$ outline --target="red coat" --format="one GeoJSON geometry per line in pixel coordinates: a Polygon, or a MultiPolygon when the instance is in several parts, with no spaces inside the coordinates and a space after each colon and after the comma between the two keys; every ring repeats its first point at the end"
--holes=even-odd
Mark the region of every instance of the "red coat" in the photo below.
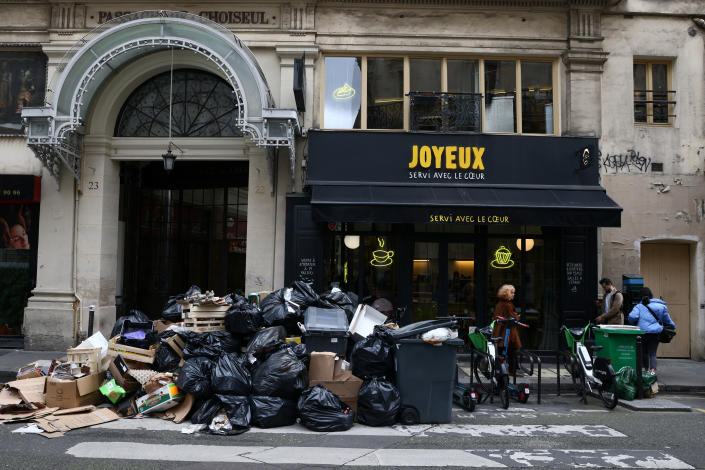
{"type": "MultiPolygon", "coordinates": [[[[512,302],[505,300],[500,300],[497,304],[494,313],[493,320],[499,317],[509,318],[511,317],[519,319],[516,313],[512,302]]],[[[522,347],[522,345],[519,334],[518,327],[514,326],[511,330],[509,336],[509,345],[511,348],[518,349],[522,347]]],[[[497,322],[494,327],[493,332],[493,337],[501,337],[502,339],[498,344],[499,348],[504,346],[504,339],[506,332],[506,327],[504,323],[497,322]]]]}

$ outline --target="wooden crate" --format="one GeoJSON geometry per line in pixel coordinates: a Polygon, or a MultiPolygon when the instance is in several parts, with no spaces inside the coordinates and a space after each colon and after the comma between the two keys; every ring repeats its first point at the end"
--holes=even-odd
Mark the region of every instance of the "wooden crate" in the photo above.
{"type": "Polygon", "coordinates": [[[90,369],[90,374],[97,374],[101,372],[101,364],[102,348],[86,348],[84,349],[67,349],[67,361],[79,365],[87,365],[90,369]]]}
{"type": "Polygon", "coordinates": [[[108,344],[108,348],[109,354],[122,356],[125,359],[151,364],[154,362],[154,358],[158,344],[154,345],[149,349],[145,349],[124,345],[118,343],[120,336],[118,335],[111,339],[108,344]]]}
{"type": "Polygon", "coordinates": [[[229,304],[218,304],[212,303],[196,304],[192,304],[182,301],[178,302],[182,305],[182,319],[217,318],[225,318],[230,306],[229,304]]]}
{"type": "Polygon", "coordinates": [[[201,332],[208,332],[225,331],[225,320],[222,318],[200,318],[192,318],[184,319],[183,326],[186,331],[201,332]]]}

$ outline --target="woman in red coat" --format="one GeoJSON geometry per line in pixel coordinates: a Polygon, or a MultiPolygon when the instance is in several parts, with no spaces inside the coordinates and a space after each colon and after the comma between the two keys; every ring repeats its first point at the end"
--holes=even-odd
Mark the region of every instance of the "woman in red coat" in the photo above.
{"type": "MultiPolygon", "coordinates": [[[[500,317],[507,318],[513,317],[519,319],[512,302],[515,295],[515,286],[507,284],[500,287],[497,295],[499,300],[494,311],[493,320],[500,317]]],[[[518,330],[515,327],[510,330],[508,350],[507,353],[509,369],[509,374],[514,374],[516,370],[516,358],[514,352],[522,347],[522,345],[518,330]]],[[[498,344],[498,348],[504,347],[504,340],[506,332],[506,328],[505,324],[497,322],[494,327],[493,332],[493,337],[501,337],[502,339],[498,344]]]]}

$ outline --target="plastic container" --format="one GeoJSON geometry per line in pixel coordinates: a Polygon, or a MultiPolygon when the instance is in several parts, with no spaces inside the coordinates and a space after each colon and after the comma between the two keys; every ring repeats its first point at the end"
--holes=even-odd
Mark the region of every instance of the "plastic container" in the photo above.
{"type": "Polygon", "coordinates": [[[310,307],[306,309],[304,316],[304,324],[306,331],[304,335],[304,341],[309,352],[317,351],[320,352],[331,352],[341,355],[346,355],[348,337],[347,333],[348,327],[348,319],[343,309],[324,309],[316,307],[310,307]]]}
{"type": "Polygon", "coordinates": [[[427,344],[422,339],[399,339],[396,343],[397,350],[395,355],[396,375],[396,383],[400,392],[402,405],[400,415],[400,422],[408,425],[422,423],[426,424],[441,423],[449,423],[452,419],[452,398],[455,384],[456,364],[456,350],[464,344],[463,340],[457,339],[448,340],[440,345],[427,344]]]}
{"type": "Polygon", "coordinates": [[[603,349],[597,351],[595,355],[609,359],[611,364],[616,372],[626,365],[636,370],[636,337],[645,333],[642,330],[629,328],[611,328],[607,325],[599,328],[592,328],[596,346],[603,346],[603,349]]]}

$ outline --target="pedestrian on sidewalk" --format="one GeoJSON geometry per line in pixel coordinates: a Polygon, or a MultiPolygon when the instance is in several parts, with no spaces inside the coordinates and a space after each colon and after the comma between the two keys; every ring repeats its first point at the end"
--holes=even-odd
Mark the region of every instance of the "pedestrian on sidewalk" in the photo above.
{"type": "Polygon", "coordinates": [[[676,329],[676,326],[669,315],[666,303],[662,299],[654,298],[650,288],[644,287],[638,292],[641,299],[641,303],[637,304],[628,316],[628,320],[630,324],[638,326],[641,330],[645,332],[642,351],[644,368],[651,373],[656,373],[657,365],[657,350],[659,343],[659,335],[663,329],[663,325],[668,325],[676,329]]]}
{"type": "MultiPolygon", "coordinates": [[[[492,337],[501,337],[502,339],[497,346],[498,348],[507,347],[508,368],[510,375],[522,375],[521,371],[517,371],[516,350],[520,349],[522,345],[518,330],[516,328],[512,328],[509,335],[508,344],[504,345],[504,341],[507,325],[497,322],[493,329],[492,337]]],[[[515,287],[509,284],[505,284],[500,287],[497,294],[498,302],[495,308],[493,319],[501,318],[514,318],[519,319],[512,301],[515,295],[515,287]]]]}
{"type": "Polygon", "coordinates": [[[624,324],[624,315],[622,310],[623,304],[623,295],[613,285],[611,280],[607,278],[603,278],[599,282],[605,293],[604,302],[597,301],[603,314],[596,317],[596,322],[598,323],[615,324],[620,325],[624,324]]]}

